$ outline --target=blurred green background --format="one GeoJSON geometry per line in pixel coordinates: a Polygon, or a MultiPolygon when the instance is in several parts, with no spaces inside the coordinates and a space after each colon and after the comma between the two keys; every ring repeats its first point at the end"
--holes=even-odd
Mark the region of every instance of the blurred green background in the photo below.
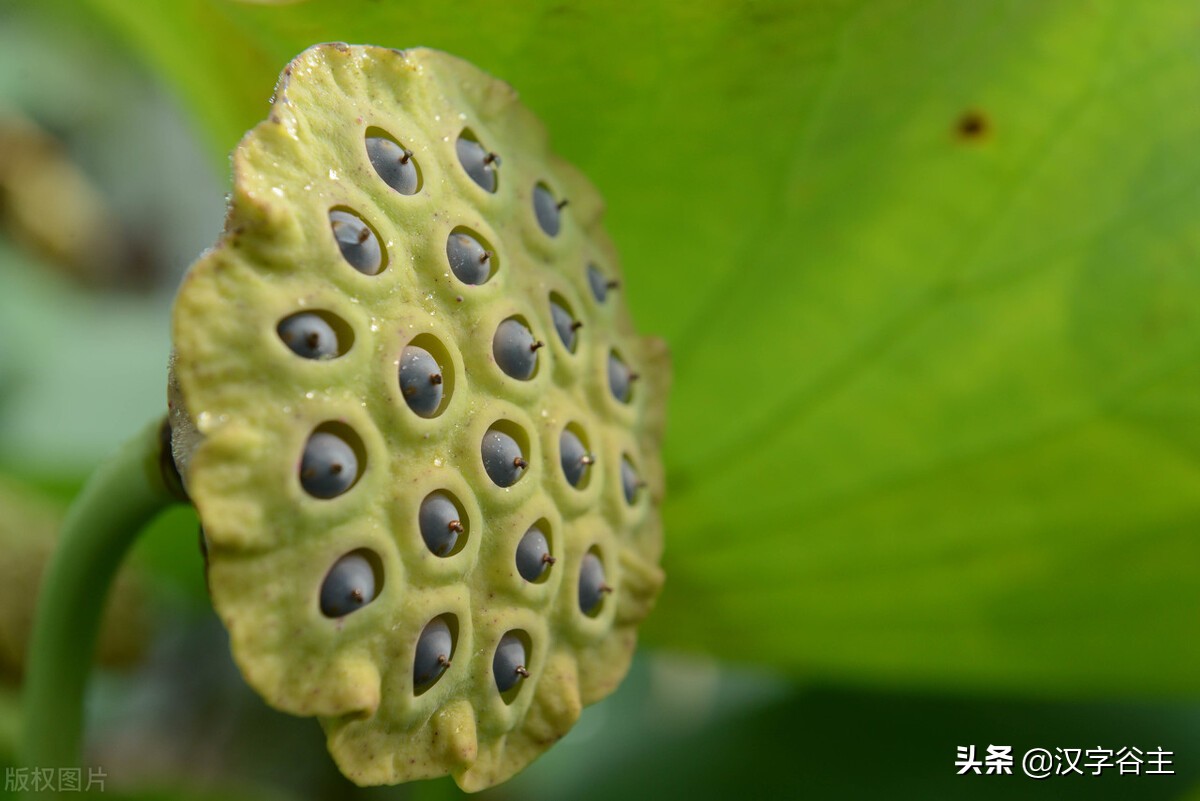
{"type": "MultiPolygon", "coordinates": [[[[666,3],[152,0],[0,1],[0,467],[0,764],[12,765],[21,627],[31,599],[16,577],[37,574],[65,503],[104,454],[163,409],[171,296],[185,268],[220,232],[230,149],[267,112],[271,86],[287,60],[311,43],[329,41],[444,48],[511,82],[548,126],[556,150],[587,172],[605,197],[638,326],[669,340],[677,367],[669,417],[666,588],[628,682],[524,774],[484,798],[1200,798],[1200,6],[1185,1],[783,0],[666,3]],[[955,776],[955,746],[1162,748],[1175,752],[1175,776],[955,776]]],[[[194,514],[181,508],[160,519],[138,547],[93,697],[88,762],[105,767],[109,798],[455,798],[450,781],[357,791],[335,773],[316,723],[270,712],[241,682],[205,596],[194,514]]]]}

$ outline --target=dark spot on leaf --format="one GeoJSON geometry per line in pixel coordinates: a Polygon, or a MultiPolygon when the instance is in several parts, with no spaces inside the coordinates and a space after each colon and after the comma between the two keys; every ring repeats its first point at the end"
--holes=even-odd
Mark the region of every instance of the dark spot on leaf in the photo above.
{"type": "Polygon", "coordinates": [[[959,118],[955,126],[956,135],[961,141],[978,141],[987,137],[991,129],[990,121],[984,113],[978,110],[972,109],[964,112],[959,118]]]}

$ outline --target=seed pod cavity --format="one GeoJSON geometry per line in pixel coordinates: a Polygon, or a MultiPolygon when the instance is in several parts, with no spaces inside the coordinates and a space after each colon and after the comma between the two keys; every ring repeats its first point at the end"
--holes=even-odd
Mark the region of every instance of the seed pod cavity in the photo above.
{"type": "Polygon", "coordinates": [[[451,665],[454,648],[454,637],[448,616],[440,616],[429,622],[419,636],[415,651],[413,673],[413,689],[419,694],[437,682],[451,665]]]}
{"type": "Polygon", "coordinates": [[[387,185],[400,194],[405,195],[414,195],[420,189],[420,177],[417,163],[412,151],[402,146],[378,129],[370,129],[365,140],[366,151],[370,162],[378,175],[387,185]]]}
{"type": "Polygon", "coordinates": [[[304,448],[299,471],[301,485],[308,494],[319,499],[332,499],[348,491],[354,484],[361,473],[363,462],[359,457],[361,442],[351,429],[344,424],[328,423],[317,429],[308,439],[304,448]]]}
{"type": "Polygon", "coordinates": [[[517,439],[508,432],[493,425],[484,435],[481,447],[482,458],[485,470],[493,482],[500,487],[510,487],[522,478],[528,466],[526,455],[517,439]]]}
{"type": "Polygon", "coordinates": [[[330,618],[341,618],[358,610],[375,600],[382,583],[378,556],[371,551],[359,550],[347,554],[337,560],[324,579],[320,593],[320,607],[323,615],[330,618]]]}
{"type": "Polygon", "coordinates": [[[402,395],[410,409],[419,416],[427,418],[436,416],[443,400],[445,381],[442,367],[428,350],[417,345],[409,345],[404,348],[400,361],[399,380],[402,395]]]}
{"type": "Polygon", "coordinates": [[[497,647],[493,660],[493,675],[497,689],[503,695],[518,685],[520,681],[530,676],[527,668],[528,654],[520,632],[510,631],[503,635],[497,647]]]}
{"type": "Polygon", "coordinates": [[[379,239],[366,222],[356,214],[348,210],[334,209],[329,212],[330,225],[335,240],[345,261],[355,269],[366,275],[375,275],[382,271],[385,265],[379,239]]]}
{"type": "Polygon", "coordinates": [[[562,431],[559,440],[560,462],[564,477],[571,486],[581,488],[586,479],[589,467],[593,464],[594,460],[588,451],[580,435],[569,427],[562,431]]]}
{"type": "Polygon", "coordinates": [[[461,539],[465,539],[467,532],[466,518],[457,501],[446,491],[435,491],[427,496],[422,502],[418,513],[420,533],[428,549],[437,556],[444,557],[449,556],[457,550],[461,539]]]}
{"type": "Polygon", "coordinates": [[[535,338],[528,326],[521,318],[513,317],[501,321],[493,337],[493,356],[497,364],[504,373],[517,380],[530,380],[536,371],[538,363],[538,351],[544,344],[535,338]]]}
{"type": "Polygon", "coordinates": [[[529,582],[537,582],[544,578],[549,568],[556,560],[551,554],[549,543],[545,534],[539,526],[535,525],[529,528],[523,536],[518,545],[515,557],[516,566],[521,577],[529,582]]]}
{"type": "Polygon", "coordinates": [[[488,192],[494,193],[497,189],[500,158],[494,153],[487,150],[475,137],[469,129],[464,129],[456,141],[456,153],[461,166],[475,183],[488,192]]]}
{"type": "Polygon", "coordinates": [[[459,281],[469,285],[478,285],[486,283],[496,268],[496,256],[477,235],[465,229],[460,228],[455,230],[448,236],[446,251],[448,262],[452,272],[459,281]]]}

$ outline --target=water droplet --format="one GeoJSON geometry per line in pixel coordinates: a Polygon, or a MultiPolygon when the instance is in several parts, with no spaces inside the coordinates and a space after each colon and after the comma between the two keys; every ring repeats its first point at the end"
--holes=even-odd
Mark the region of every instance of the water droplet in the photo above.
{"type": "Polygon", "coordinates": [[[331,168],[328,173],[331,180],[338,180],[339,178],[337,171],[331,168]]]}

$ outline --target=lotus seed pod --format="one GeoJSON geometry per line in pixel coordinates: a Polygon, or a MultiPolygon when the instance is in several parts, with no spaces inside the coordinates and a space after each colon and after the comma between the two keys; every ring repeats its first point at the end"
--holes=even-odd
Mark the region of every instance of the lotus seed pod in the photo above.
{"type": "Polygon", "coordinates": [[[537,351],[544,344],[535,339],[527,326],[516,318],[508,318],[500,323],[493,338],[493,354],[497,364],[504,373],[519,380],[527,380],[532,377],[537,366],[537,351]]]}
{"type": "Polygon", "coordinates": [[[443,382],[442,368],[428,351],[418,346],[411,345],[404,348],[400,359],[399,380],[402,393],[408,406],[417,414],[423,417],[432,417],[441,405],[443,397],[443,382]]]}
{"type": "Polygon", "coordinates": [[[525,534],[518,545],[515,559],[519,574],[527,581],[533,582],[541,579],[549,567],[556,560],[551,556],[549,545],[545,535],[538,526],[532,526],[525,534]]]}
{"type": "Polygon", "coordinates": [[[513,632],[508,632],[501,638],[493,658],[493,675],[498,691],[503,694],[515,687],[522,678],[528,677],[526,649],[520,638],[513,632]]]}
{"type": "Polygon", "coordinates": [[[444,619],[440,617],[430,622],[422,632],[418,641],[414,661],[414,673],[413,682],[414,688],[424,688],[440,678],[451,663],[453,648],[453,642],[451,630],[444,619]]]}
{"type": "Polygon", "coordinates": [[[406,195],[416,194],[419,184],[419,177],[412,151],[405,149],[390,139],[376,136],[367,138],[365,143],[369,160],[383,182],[399,193],[406,195]]]}
{"type": "Polygon", "coordinates": [[[374,569],[366,555],[359,552],[353,552],[344,556],[336,562],[326,577],[321,587],[320,602],[321,611],[326,617],[339,618],[354,612],[373,601],[376,596],[376,583],[374,569]]]}
{"type": "Polygon", "coordinates": [[[661,585],[662,444],[669,365],[662,343],[639,335],[621,297],[598,303],[588,265],[596,267],[606,288],[621,275],[620,261],[602,225],[602,203],[589,181],[549,151],[545,131],[508,86],[444,53],[328,44],[306,50],[283,72],[269,116],[234,151],[233,189],[223,237],[191,267],[175,304],[169,395],[173,455],[204,526],[212,602],[230,633],[231,652],[248,683],[280,710],[319,718],[333,759],[352,782],[371,786],[451,774],[462,788],[475,791],[505,781],[568,732],[582,709],[611,693],[629,669],[639,623],[653,606],[661,585]],[[337,345],[306,316],[294,323],[303,354],[285,340],[280,321],[311,313],[329,325],[337,345]],[[636,466],[636,503],[630,503],[623,459],[636,466]],[[614,355],[624,392],[610,379],[614,355]],[[646,376],[629,392],[632,371],[646,376]]]}
{"type": "Polygon", "coordinates": [[[465,532],[464,516],[452,499],[444,492],[439,491],[430,494],[422,501],[419,512],[419,528],[421,535],[429,550],[436,555],[443,557],[450,555],[458,544],[459,536],[465,532]]]}
{"type": "Polygon", "coordinates": [[[314,313],[305,312],[291,315],[280,322],[277,331],[284,343],[297,355],[310,359],[335,358],[338,354],[338,337],[331,325],[320,316],[314,313]]]}
{"type": "Polygon", "coordinates": [[[489,251],[473,236],[466,232],[456,231],[448,236],[446,252],[448,261],[455,276],[464,283],[473,285],[484,284],[488,279],[492,269],[493,254],[489,251]]]}

